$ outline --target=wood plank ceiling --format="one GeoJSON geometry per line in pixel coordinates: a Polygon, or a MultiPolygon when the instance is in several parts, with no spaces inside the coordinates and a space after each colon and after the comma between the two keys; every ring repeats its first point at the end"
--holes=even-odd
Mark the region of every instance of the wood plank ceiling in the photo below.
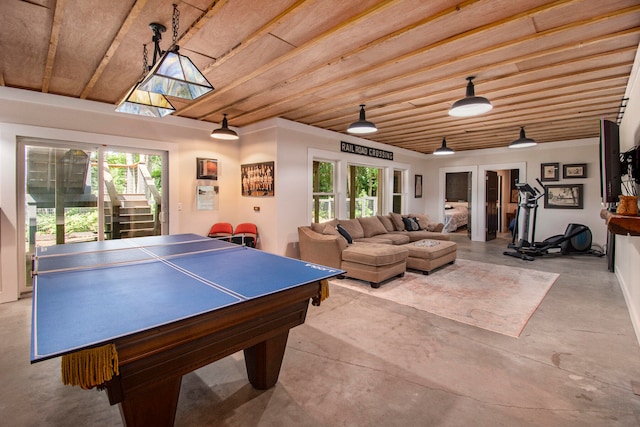
{"type": "MultiPolygon", "coordinates": [[[[231,126],[243,126],[275,116],[343,133],[358,117],[358,104],[366,104],[367,119],[375,123],[380,131],[366,138],[423,153],[432,153],[446,136],[448,146],[457,151],[505,146],[518,137],[520,126],[525,126],[527,136],[541,143],[598,136],[600,117],[616,121],[623,112],[625,91],[640,39],[640,0],[294,0],[177,0],[180,15],[178,41],[181,53],[190,57],[217,89],[196,101],[171,100],[177,110],[174,115],[219,123],[226,112],[231,126]],[[495,109],[475,118],[452,118],[446,113],[453,102],[464,96],[467,76],[475,76],[476,95],[488,97],[495,109]]],[[[171,45],[172,0],[2,0],[0,7],[0,85],[116,104],[141,75],[143,43],[152,51],[150,23],[159,22],[168,28],[160,45],[165,50],[171,45]]]]}

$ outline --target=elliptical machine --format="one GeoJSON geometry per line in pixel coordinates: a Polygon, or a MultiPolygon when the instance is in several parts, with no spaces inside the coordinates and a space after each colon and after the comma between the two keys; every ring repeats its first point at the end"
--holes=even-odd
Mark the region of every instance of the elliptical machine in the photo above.
{"type": "MultiPolygon", "coordinates": [[[[535,232],[538,200],[544,196],[545,192],[531,186],[527,183],[515,183],[519,193],[519,200],[515,226],[513,232],[512,242],[508,244],[509,251],[505,251],[504,254],[532,262],[536,256],[548,255],[552,249],[558,249],[558,253],[562,255],[575,254],[584,254],[598,256],[603,256],[603,252],[592,249],[592,233],[586,225],[569,223],[563,235],[552,236],[540,242],[535,242],[535,232]],[[529,240],[529,230],[531,224],[531,236],[529,240]]],[[[538,184],[545,188],[541,181],[537,179],[538,184]]]]}

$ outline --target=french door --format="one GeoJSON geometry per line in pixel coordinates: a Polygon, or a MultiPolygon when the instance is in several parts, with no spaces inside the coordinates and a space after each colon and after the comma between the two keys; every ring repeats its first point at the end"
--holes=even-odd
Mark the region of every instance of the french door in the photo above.
{"type": "Polygon", "coordinates": [[[24,292],[31,290],[31,258],[36,247],[90,241],[128,238],[163,234],[163,229],[168,230],[164,221],[162,207],[167,205],[163,195],[163,177],[167,174],[163,167],[168,164],[166,152],[141,152],[137,150],[98,146],[66,141],[56,141],[22,137],[19,141],[19,172],[24,178],[20,197],[24,212],[25,270],[26,278],[24,292]]]}

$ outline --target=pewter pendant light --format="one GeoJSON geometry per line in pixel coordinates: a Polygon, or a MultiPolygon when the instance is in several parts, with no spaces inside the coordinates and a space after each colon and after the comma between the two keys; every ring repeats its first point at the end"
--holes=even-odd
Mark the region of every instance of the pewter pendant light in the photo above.
{"type": "Polygon", "coordinates": [[[150,24],[154,34],[153,40],[155,44],[154,57],[154,64],[149,72],[140,85],[141,89],[160,94],[191,100],[199,98],[214,89],[204,76],[187,56],[178,54],[179,47],[177,43],[179,13],[177,5],[173,4],[173,16],[172,20],[173,38],[171,47],[163,53],[159,46],[161,35],[167,29],[161,24],[154,23],[150,24]],[[160,59],[156,63],[156,58],[161,55],[160,59]]]}
{"type": "MultiPolygon", "coordinates": [[[[131,88],[118,104],[116,111],[121,112],[151,117],[163,117],[174,112],[176,110],[164,95],[147,91],[140,89],[140,84],[142,80],[140,80],[131,88]]],[[[143,66],[142,79],[148,70],[147,61],[147,49],[145,44],[143,50],[143,66]]]]}
{"type": "Polygon", "coordinates": [[[221,128],[215,129],[210,135],[212,138],[226,140],[236,140],[240,138],[237,133],[228,127],[227,114],[223,114],[223,119],[221,128]]]}
{"type": "Polygon", "coordinates": [[[482,114],[490,111],[493,107],[489,100],[483,97],[475,96],[475,92],[473,82],[474,76],[467,77],[468,82],[466,90],[466,97],[454,102],[448,113],[449,115],[457,117],[469,117],[482,114]]]}
{"type": "Polygon", "coordinates": [[[454,150],[451,149],[446,146],[446,138],[443,138],[441,147],[437,149],[432,153],[435,155],[449,155],[454,154],[454,150]]]}
{"type": "Polygon", "coordinates": [[[521,148],[533,146],[537,144],[535,140],[530,138],[526,138],[524,127],[521,127],[520,131],[520,135],[518,139],[515,140],[510,143],[509,148],[521,148]]]}
{"type": "Polygon", "coordinates": [[[347,132],[357,134],[366,134],[373,133],[377,131],[377,127],[373,123],[366,120],[365,115],[364,104],[361,104],[360,107],[359,120],[353,123],[348,127],[347,132]]]}

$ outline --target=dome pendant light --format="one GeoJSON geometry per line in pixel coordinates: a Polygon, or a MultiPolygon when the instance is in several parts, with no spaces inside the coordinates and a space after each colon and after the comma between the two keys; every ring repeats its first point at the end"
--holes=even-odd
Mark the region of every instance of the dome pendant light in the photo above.
{"type": "Polygon", "coordinates": [[[348,127],[347,132],[357,134],[366,134],[373,133],[377,131],[377,127],[373,123],[366,120],[365,116],[364,103],[359,106],[361,107],[359,115],[359,120],[353,123],[348,127]]]}
{"type": "Polygon", "coordinates": [[[236,140],[240,138],[237,133],[228,127],[227,114],[223,114],[222,127],[213,131],[210,136],[215,139],[228,140],[236,140]]]}
{"type": "Polygon", "coordinates": [[[437,149],[432,153],[435,155],[449,155],[454,154],[454,150],[451,149],[446,146],[446,138],[443,138],[441,147],[437,149]]]}
{"type": "Polygon", "coordinates": [[[537,144],[535,140],[530,138],[526,138],[524,127],[521,127],[520,132],[520,137],[510,143],[509,148],[521,148],[533,146],[537,144]]]}
{"type": "Polygon", "coordinates": [[[475,92],[473,82],[474,76],[467,77],[468,82],[466,90],[466,97],[455,102],[451,107],[448,114],[455,117],[469,117],[479,115],[490,111],[493,107],[489,100],[483,97],[475,96],[475,92]]]}

